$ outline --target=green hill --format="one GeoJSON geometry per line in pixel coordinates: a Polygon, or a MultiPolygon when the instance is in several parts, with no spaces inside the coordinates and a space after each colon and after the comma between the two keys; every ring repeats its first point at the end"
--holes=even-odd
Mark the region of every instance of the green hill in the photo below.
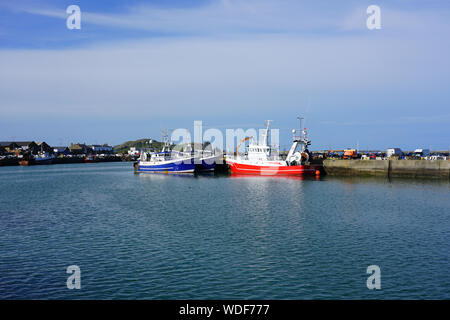
{"type": "MultiPolygon", "coordinates": [[[[134,141],[128,141],[113,147],[117,153],[127,153],[130,148],[134,147],[141,150],[158,151],[162,150],[164,143],[148,138],[139,139],[134,141]],[[150,139],[153,141],[149,144],[150,139]]],[[[197,144],[191,143],[191,150],[203,149],[207,149],[211,148],[209,142],[205,142],[203,145],[196,143],[197,144]]],[[[176,145],[177,146],[172,145],[170,148],[179,151],[185,150],[188,144],[184,144],[176,145]]]]}
{"type": "Polygon", "coordinates": [[[133,141],[128,141],[113,147],[118,153],[127,153],[128,151],[131,147],[135,147],[142,150],[142,149],[157,150],[161,150],[163,146],[163,142],[161,142],[147,138],[142,138],[144,139],[140,139],[133,141]],[[152,140],[151,144],[149,141],[152,140]]]}

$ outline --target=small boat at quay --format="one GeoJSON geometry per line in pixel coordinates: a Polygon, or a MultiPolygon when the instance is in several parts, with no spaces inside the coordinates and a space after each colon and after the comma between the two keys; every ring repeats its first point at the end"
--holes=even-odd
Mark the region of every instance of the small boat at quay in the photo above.
{"type": "Polygon", "coordinates": [[[52,164],[54,158],[56,158],[52,155],[51,155],[48,153],[42,152],[44,153],[37,153],[39,154],[34,157],[34,164],[37,165],[43,165],[52,164]]]}
{"type": "Polygon", "coordinates": [[[83,160],[84,163],[92,163],[97,162],[95,158],[93,157],[95,156],[86,156],[83,160]]]}
{"type": "Polygon", "coordinates": [[[26,166],[33,165],[34,163],[34,158],[32,154],[31,153],[27,153],[22,156],[19,156],[18,163],[21,166],[26,166]]]}
{"type": "Polygon", "coordinates": [[[148,172],[171,173],[194,173],[195,169],[195,160],[193,156],[188,156],[188,157],[175,153],[168,151],[163,150],[163,151],[156,153],[143,152],[137,163],[136,172],[148,172]]]}
{"type": "Polygon", "coordinates": [[[217,154],[212,150],[192,150],[191,144],[185,145],[182,150],[171,150],[166,131],[163,131],[163,138],[164,144],[162,150],[159,152],[142,152],[140,157],[134,166],[136,172],[178,173],[201,173],[214,171],[217,163],[222,163],[223,157],[223,153],[217,154]]]}
{"type": "Polygon", "coordinates": [[[20,166],[28,166],[34,164],[34,161],[32,160],[19,160],[18,162],[20,166]]]}
{"type": "Polygon", "coordinates": [[[45,165],[52,164],[54,158],[55,158],[53,154],[51,154],[43,149],[43,144],[40,144],[40,151],[35,155],[34,156],[34,164],[37,165],[45,165]]]}
{"type": "Polygon", "coordinates": [[[196,161],[195,156],[193,156],[191,152],[181,152],[173,150],[170,150],[170,146],[167,135],[163,134],[164,145],[161,152],[142,152],[135,166],[136,172],[159,173],[194,173],[196,164],[195,163],[199,163],[199,160],[196,161]]]}
{"type": "Polygon", "coordinates": [[[306,134],[306,129],[302,130],[299,136],[295,136],[296,130],[292,130],[293,135],[293,142],[286,159],[282,159],[277,155],[272,154],[272,148],[268,145],[268,141],[270,121],[267,121],[266,128],[262,136],[262,141],[258,143],[254,142],[253,137],[247,137],[239,142],[251,141],[247,149],[246,155],[240,156],[238,152],[239,145],[237,146],[235,156],[231,157],[226,157],[226,162],[229,166],[232,174],[241,174],[264,175],[268,176],[273,175],[275,176],[280,175],[312,175],[317,174],[317,170],[315,166],[308,164],[309,152],[307,148],[311,143],[306,134]]]}
{"type": "Polygon", "coordinates": [[[135,165],[136,172],[148,172],[171,173],[203,173],[214,172],[217,163],[222,163],[223,155],[205,155],[198,153],[191,153],[171,151],[166,151],[164,150],[157,153],[144,152],[138,160],[138,161],[135,165]]]}

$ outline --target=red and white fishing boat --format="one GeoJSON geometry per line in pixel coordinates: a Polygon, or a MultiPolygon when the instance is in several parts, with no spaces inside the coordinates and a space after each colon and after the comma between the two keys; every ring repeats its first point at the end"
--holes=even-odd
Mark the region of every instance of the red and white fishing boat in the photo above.
{"type": "Polygon", "coordinates": [[[314,175],[320,173],[319,168],[309,164],[309,152],[306,148],[310,145],[310,141],[306,135],[306,128],[302,131],[300,136],[295,136],[296,130],[292,130],[293,134],[293,143],[285,160],[283,160],[276,154],[272,154],[272,148],[268,144],[268,140],[270,121],[267,121],[267,125],[265,130],[262,135],[261,143],[255,143],[251,137],[247,137],[239,142],[243,142],[250,139],[251,141],[247,148],[247,152],[245,156],[240,156],[238,153],[239,144],[236,149],[236,155],[233,157],[226,157],[226,161],[231,170],[232,174],[274,175],[314,175]]]}

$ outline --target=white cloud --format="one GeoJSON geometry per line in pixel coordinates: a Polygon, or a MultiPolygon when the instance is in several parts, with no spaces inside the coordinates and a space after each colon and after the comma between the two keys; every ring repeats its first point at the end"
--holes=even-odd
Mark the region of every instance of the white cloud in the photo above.
{"type": "MultiPolygon", "coordinates": [[[[245,109],[254,112],[273,109],[277,107],[292,108],[309,96],[325,96],[336,92],[362,96],[373,90],[378,92],[415,91],[425,88],[439,89],[449,82],[450,64],[448,59],[450,48],[447,42],[442,43],[442,35],[448,28],[439,13],[383,11],[383,29],[375,32],[364,29],[365,8],[354,12],[338,6],[321,9],[298,1],[225,1],[198,8],[182,9],[159,9],[151,7],[133,7],[123,14],[104,14],[83,12],[83,19],[90,23],[117,27],[179,32],[185,30],[197,33],[207,30],[217,36],[174,37],[96,44],[80,49],[40,50],[0,50],[0,57],[0,111],[1,115],[46,114],[101,116],[119,116],[137,114],[144,116],[161,115],[171,112],[178,115],[200,115],[207,111],[217,114],[235,112],[245,109]],[[272,34],[236,32],[247,28],[257,30],[282,30],[290,32],[272,34]],[[323,28],[336,28],[337,33],[319,33],[314,36],[295,31],[319,30],[323,28]],[[391,31],[390,26],[403,32],[391,31]],[[219,36],[218,31],[225,32],[219,36]]],[[[66,18],[65,10],[21,8],[31,13],[61,18],[66,18]]],[[[373,102],[378,97],[366,97],[373,102]]]]}
{"type": "MultiPolygon", "coordinates": [[[[360,31],[365,30],[367,17],[366,8],[360,1],[341,3],[334,3],[320,4],[315,1],[309,1],[286,0],[282,1],[264,0],[217,0],[205,5],[185,8],[162,8],[146,4],[127,7],[120,12],[113,13],[93,12],[81,8],[83,24],[90,24],[122,29],[132,29],[156,32],[184,34],[210,35],[253,32],[273,33],[285,32],[290,33],[339,32],[360,31]]],[[[392,8],[388,3],[381,6],[383,28],[389,31],[421,32],[430,30],[434,30],[443,34],[449,31],[448,16],[449,12],[447,8],[440,11],[432,10],[401,10],[392,8]]],[[[66,19],[67,15],[64,8],[47,7],[32,5],[2,4],[14,11],[57,18],[66,19]]]]}
{"type": "MultiPolygon", "coordinates": [[[[307,33],[324,30],[333,30],[353,28],[353,24],[348,22],[346,17],[349,11],[348,6],[343,5],[329,4],[325,6],[319,6],[313,2],[290,0],[279,1],[263,0],[223,0],[221,1],[212,1],[207,5],[184,8],[161,8],[146,4],[127,7],[120,12],[114,13],[92,12],[81,8],[83,24],[90,24],[123,29],[133,29],[157,32],[185,34],[204,34],[262,32],[286,32],[290,33],[303,32],[307,33]]],[[[17,4],[2,4],[7,8],[14,11],[56,18],[66,19],[67,15],[64,9],[51,6],[37,6],[33,4],[17,4]]]]}
{"type": "MultiPolygon", "coordinates": [[[[206,5],[187,8],[161,8],[146,4],[126,8],[119,13],[90,12],[81,8],[83,23],[119,28],[126,28],[160,32],[190,33],[203,34],[255,31],[271,32],[308,30],[326,27],[335,27],[339,22],[339,16],[330,16],[326,17],[324,12],[319,11],[303,2],[290,0],[284,1],[257,0],[236,1],[229,0],[225,1],[213,1],[206,5]]],[[[46,7],[31,5],[11,5],[7,6],[18,12],[24,12],[32,14],[64,19],[68,16],[62,8],[46,7]]]]}
{"type": "Polygon", "coordinates": [[[117,43],[80,49],[54,50],[0,50],[0,97],[0,111],[2,115],[39,113],[85,115],[123,115],[133,113],[149,116],[167,114],[168,110],[179,115],[200,114],[207,110],[219,113],[243,110],[268,110],[281,104],[292,105],[307,95],[326,95],[332,92],[347,92],[357,95],[371,90],[396,89],[408,90],[430,86],[439,79],[447,79],[450,70],[449,63],[433,63],[433,59],[441,62],[450,51],[448,47],[436,53],[433,47],[425,46],[418,48],[414,39],[352,37],[332,38],[315,38],[292,36],[254,36],[229,39],[189,38],[156,39],[134,42],[117,43]]]}

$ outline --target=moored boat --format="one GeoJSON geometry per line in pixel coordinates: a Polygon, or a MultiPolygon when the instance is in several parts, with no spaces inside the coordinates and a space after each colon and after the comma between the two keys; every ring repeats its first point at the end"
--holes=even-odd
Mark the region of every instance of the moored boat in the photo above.
{"type": "Polygon", "coordinates": [[[180,157],[174,156],[171,152],[163,151],[158,153],[151,153],[143,152],[137,163],[136,170],[138,172],[144,172],[167,173],[194,173],[195,169],[194,156],[186,157],[180,157]]]}
{"type": "Polygon", "coordinates": [[[19,161],[16,157],[12,157],[0,156],[0,166],[11,166],[18,165],[19,163],[19,161]]]}
{"type": "Polygon", "coordinates": [[[86,156],[83,161],[86,163],[92,163],[97,162],[96,158],[93,156],[86,156]]]}
{"type": "Polygon", "coordinates": [[[170,151],[170,146],[167,139],[167,136],[164,136],[164,145],[161,152],[142,152],[135,166],[135,172],[160,173],[195,173],[196,160],[194,155],[190,152],[189,153],[183,152],[170,151]]]}
{"type": "MultiPolygon", "coordinates": [[[[247,152],[246,156],[239,156],[238,152],[239,144],[236,149],[236,156],[226,158],[226,162],[229,166],[232,174],[273,175],[315,175],[318,168],[308,163],[309,157],[309,152],[307,148],[310,144],[310,140],[306,137],[306,130],[302,131],[300,136],[294,136],[292,145],[287,156],[284,160],[272,152],[272,148],[268,144],[268,140],[270,121],[267,121],[267,125],[262,137],[262,141],[255,143],[251,136],[240,141],[243,142],[247,140],[252,141],[247,148],[247,152]]],[[[295,129],[292,134],[296,134],[295,129]]]]}
{"type": "Polygon", "coordinates": [[[19,160],[19,162],[18,162],[20,166],[28,166],[34,163],[32,162],[34,161],[28,160],[19,160]]]}
{"type": "Polygon", "coordinates": [[[40,153],[34,157],[34,164],[39,165],[45,165],[52,164],[53,162],[54,156],[47,153],[40,153]]]}
{"type": "Polygon", "coordinates": [[[22,157],[18,159],[18,164],[21,166],[26,166],[33,165],[34,163],[34,158],[32,154],[30,153],[26,153],[26,154],[22,156],[22,157]]]}

